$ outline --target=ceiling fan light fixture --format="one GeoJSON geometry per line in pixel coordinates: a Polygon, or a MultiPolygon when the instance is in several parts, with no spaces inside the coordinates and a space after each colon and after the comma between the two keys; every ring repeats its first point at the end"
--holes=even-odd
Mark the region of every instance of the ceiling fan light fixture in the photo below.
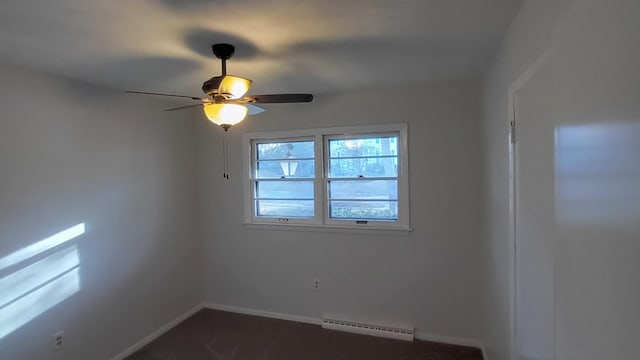
{"type": "Polygon", "coordinates": [[[218,94],[223,96],[228,99],[238,99],[245,95],[249,89],[252,83],[252,80],[236,76],[230,75],[226,75],[222,80],[219,86],[218,90],[218,94]]]}
{"type": "Polygon", "coordinates": [[[247,114],[248,110],[246,106],[238,104],[217,104],[214,103],[210,104],[204,104],[204,110],[205,114],[210,121],[222,127],[226,130],[232,126],[244,120],[247,114]]]}
{"type": "MultiPolygon", "coordinates": [[[[313,101],[313,94],[278,94],[246,95],[252,84],[252,80],[232,75],[227,75],[226,66],[227,60],[231,58],[235,49],[233,45],[224,43],[212,44],[214,55],[221,60],[222,69],[221,75],[212,77],[204,82],[201,88],[206,97],[159,93],[155,92],[125,91],[128,93],[183,98],[197,101],[197,104],[176,107],[164,110],[171,111],[185,109],[202,105],[206,116],[209,120],[227,130],[244,119],[248,115],[256,115],[266,110],[254,104],[303,103],[313,101]]],[[[294,173],[297,167],[297,162],[288,160],[286,168],[287,175],[294,173]]]]}

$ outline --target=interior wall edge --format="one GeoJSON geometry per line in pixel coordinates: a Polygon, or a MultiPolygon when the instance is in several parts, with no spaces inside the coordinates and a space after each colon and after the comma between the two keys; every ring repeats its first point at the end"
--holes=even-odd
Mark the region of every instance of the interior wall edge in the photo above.
{"type": "Polygon", "coordinates": [[[167,332],[204,308],[204,304],[200,303],[180,315],[133,344],[121,352],[110,359],[111,360],[122,360],[131,355],[167,332]]]}

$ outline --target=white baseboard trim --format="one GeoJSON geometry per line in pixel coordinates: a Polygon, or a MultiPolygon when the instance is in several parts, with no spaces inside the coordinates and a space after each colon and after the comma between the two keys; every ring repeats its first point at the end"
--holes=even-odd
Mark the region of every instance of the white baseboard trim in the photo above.
{"type": "MultiPolygon", "coordinates": [[[[292,321],[317,325],[322,325],[322,319],[302,316],[285,314],[281,313],[267,311],[227,305],[214,303],[204,303],[202,307],[209,309],[224,311],[248,315],[272,318],[292,321]]],[[[452,337],[420,332],[416,332],[414,336],[416,340],[421,340],[464,346],[479,348],[482,352],[485,360],[489,359],[486,356],[483,342],[475,339],[452,337]]]]}
{"type": "Polygon", "coordinates": [[[199,304],[194,307],[188,311],[182,314],[177,317],[134,344],[130,346],[125,350],[119,354],[109,360],[122,360],[131,355],[140,349],[165,333],[174,327],[199,311],[203,308],[203,304],[199,304]]]}
{"type": "Polygon", "coordinates": [[[203,306],[205,308],[248,315],[279,319],[303,323],[318,325],[322,325],[322,321],[320,318],[316,318],[286,314],[274,312],[260,310],[227,305],[212,303],[204,303],[203,306]]]}

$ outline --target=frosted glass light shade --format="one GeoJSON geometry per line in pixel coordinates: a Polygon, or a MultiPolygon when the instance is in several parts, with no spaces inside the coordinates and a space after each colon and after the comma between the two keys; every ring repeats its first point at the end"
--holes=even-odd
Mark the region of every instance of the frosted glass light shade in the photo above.
{"type": "Polygon", "coordinates": [[[239,104],[207,104],[203,106],[205,114],[209,120],[218,125],[227,128],[241,122],[247,116],[248,108],[239,104]]]}
{"type": "Polygon", "coordinates": [[[238,99],[242,97],[249,89],[253,81],[244,78],[231,75],[226,75],[222,80],[219,86],[218,90],[218,94],[222,95],[226,98],[231,99],[238,99]]]}

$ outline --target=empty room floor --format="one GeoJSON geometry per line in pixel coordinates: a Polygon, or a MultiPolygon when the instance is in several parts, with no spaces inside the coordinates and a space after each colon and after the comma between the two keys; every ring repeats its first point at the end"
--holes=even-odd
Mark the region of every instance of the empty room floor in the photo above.
{"type": "Polygon", "coordinates": [[[323,329],[316,325],[232,313],[206,309],[200,311],[128,358],[127,360],[305,360],[470,360],[482,360],[481,350],[475,348],[421,341],[409,342],[341,332],[323,329]]]}

